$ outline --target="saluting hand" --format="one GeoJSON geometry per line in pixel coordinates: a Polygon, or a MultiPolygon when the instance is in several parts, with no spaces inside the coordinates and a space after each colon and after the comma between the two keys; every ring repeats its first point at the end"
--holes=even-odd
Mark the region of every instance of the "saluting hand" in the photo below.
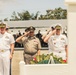
{"type": "Polygon", "coordinates": [[[47,35],[51,30],[51,29],[50,27],[47,31],[47,35]]]}
{"type": "Polygon", "coordinates": [[[25,31],[24,36],[26,36],[31,32],[29,31],[27,32],[26,33],[25,31]]]}
{"type": "Polygon", "coordinates": [[[56,33],[56,29],[55,28],[52,32],[54,35],[56,33]]]}

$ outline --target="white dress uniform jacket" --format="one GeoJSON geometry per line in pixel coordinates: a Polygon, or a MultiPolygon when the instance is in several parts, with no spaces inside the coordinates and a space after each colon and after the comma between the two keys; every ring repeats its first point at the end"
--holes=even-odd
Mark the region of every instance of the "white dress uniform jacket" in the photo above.
{"type": "Polygon", "coordinates": [[[66,54],[65,47],[67,44],[67,39],[65,35],[59,34],[61,35],[55,35],[51,36],[49,40],[48,41],[49,47],[50,45],[49,50],[50,52],[59,57],[63,57],[61,58],[66,59],[66,54]]]}
{"type": "Polygon", "coordinates": [[[0,33],[0,75],[9,75],[10,71],[9,73],[10,69],[10,56],[9,58],[10,54],[10,44],[14,43],[15,42],[13,36],[10,34],[6,32],[3,34],[0,33]]]}

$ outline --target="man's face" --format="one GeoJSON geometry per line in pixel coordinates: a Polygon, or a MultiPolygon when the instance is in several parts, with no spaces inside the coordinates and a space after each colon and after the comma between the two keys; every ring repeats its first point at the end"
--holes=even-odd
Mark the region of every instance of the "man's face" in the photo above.
{"type": "Polygon", "coordinates": [[[60,35],[61,31],[61,29],[56,29],[56,35],[60,35]]]}
{"type": "Polygon", "coordinates": [[[5,32],[6,28],[7,27],[0,27],[0,33],[4,34],[3,33],[5,32]]]}
{"type": "Polygon", "coordinates": [[[30,31],[29,36],[32,36],[30,37],[34,36],[34,31],[30,31]]]}

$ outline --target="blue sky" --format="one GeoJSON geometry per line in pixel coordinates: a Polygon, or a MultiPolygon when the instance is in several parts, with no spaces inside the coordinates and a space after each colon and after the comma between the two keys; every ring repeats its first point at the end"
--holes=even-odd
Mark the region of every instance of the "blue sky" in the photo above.
{"type": "Polygon", "coordinates": [[[66,7],[64,1],[65,0],[0,0],[0,19],[6,18],[6,17],[10,18],[12,14],[13,11],[20,12],[25,11],[23,10],[27,10],[31,13],[37,13],[35,12],[40,11],[39,15],[40,14],[45,14],[47,9],[54,9],[60,7],[64,8],[65,10],[66,7]]]}

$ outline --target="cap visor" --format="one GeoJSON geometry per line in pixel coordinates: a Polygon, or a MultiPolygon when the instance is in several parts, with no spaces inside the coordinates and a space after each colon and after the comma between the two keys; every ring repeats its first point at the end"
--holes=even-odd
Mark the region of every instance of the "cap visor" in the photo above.
{"type": "Polygon", "coordinates": [[[61,29],[61,27],[56,27],[56,29],[61,29]]]}
{"type": "Polygon", "coordinates": [[[0,26],[0,28],[4,27],[3,28],[7,26],[0,26]]]}

